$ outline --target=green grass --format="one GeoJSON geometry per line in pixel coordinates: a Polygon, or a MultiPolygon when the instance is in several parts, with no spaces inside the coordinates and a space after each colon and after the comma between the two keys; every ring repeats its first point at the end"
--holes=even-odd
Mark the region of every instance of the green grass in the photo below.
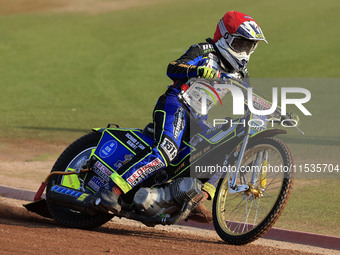
{"type": "MultiPolygon", "coordinates": [[[[0,137],[35,137],[52,140],[61,138],[71,140],[93,127],[104,126],[109,122],[117,122],[123,126],[132,126],[141,127],[151,120],[151,112],[158,97],[171,82],[165,75],[168,62],[180,56],[191,44],[202,41],[207,37],[212,36],[218,20],[227,8],[241,10],[252,15],[261,25],[269,41],[269,45],[261,44],[252,58],[248,68],[253,77],[338,77],[339,73],[338,42],[334,28],[339,22],[335,15],[339,9],[339,1],[286,1],[282,6],[264,1],[247,1],[238,4],[222,1],[214,1],[214,5],[221,8],[206,8],[206,1],[174,1],[157,4],[152,7],[141,7],[98,15],[72,14],[36,14],[0,16],[0,28],[2,35],[0,42],[1,104],[1,117],[0,137]]],[[[318,98],[310,102],[322,113],[336,105],[336,93],[328,93],[329,89],[339,91],[339,86],[329,88],[325,85],[315,86],[318,98]],[[333,102],[333,106],[326,106],[325,102],[333,102]],[[320,90],[325,90],[323,97],[319,94],[320,90]]],[[[335,125],[325,125],[324,129],[335,125]]]]}
{"type": "MultiPolygon", "coordinates": [[[[327,179],[320,179],[316,180],[308,179],[296,179],[294,183],[294,187],[288,202],[283,212],[274,226],[274,227],[294,230],[308,232],[312,232],[324,235],[340,236],[340,218],[339,207],[338,188],[340,184],[339,178],[335,180],[327,179]]],[[[211,210],[212,207],[212,201],[207,200],[204,205],[211,210]]]]}
{"type": "MultiPolygon", "coordinates": [[[[217,22],[227,10],[235,9],[253,16],[261,26],[268,40],[268,45],[261,43],[251,59],[248,70],[253,78],[339,78],[339,18],[340,4],[339,0],[263,1],[253,1],[247,0],[240,2],[220,0],[213,1],[193,0],[184,1],[174,0],[161,2],[151,6],[134,8],[95,15],[79,14],[27,14],[0,16],[0,69],[1,83],[0,137],[8,137],[70,142],[94,127],[104,127],[108,122],[117,123],[124,127],[142,127],[150,121],[153,108],[159,96],[171,82],[166,76],[167,63],[179,57],[190,45],[213,36],[217,22]]],[[[340,136],[339,132],[340,118],[338,108],[340,90],[339,79],[317,80],[313,79],[300,85],[284,80],[284,85],[308,88],[312,93],[312,100],[305,106],[313,113],[312,117],[301,117],[301,127],[307,135],[301,136],[293,129],[289,130],[289,135],[284,138],[290,146],[296,161],[303,163],[339,163],[340,136]]],[[[334,191],[329,191],[329,185],[338,191],[339,185],[328,184],[296,190],[281,221],[284,227],[290,228],[302,219],[309,224],[310,230],[332,226],[331,217],[339,222],[339,214],[328,213],[332,210],[339,211],[339,203],[334,205],[334,191]],[[315,196],[306,196],[317,192],[318,201],[315,196]],[[300,213],[305,208],[309,213],[300,213]],[[328,219],[321,214],[329,215],[328,219]]],[[[271,86],[258,84],[259,88],[269,95],[271,86]]]]}
{"type": "Polygon", "coordinates": [[[338,189],[340,183],[339,180],[303,180],[299,179],[295,181],[295,186],[289,201],[283,213],[275,225],[275,227],[311,232],[336,236],[340,236],[340,219],[338,189]]]}

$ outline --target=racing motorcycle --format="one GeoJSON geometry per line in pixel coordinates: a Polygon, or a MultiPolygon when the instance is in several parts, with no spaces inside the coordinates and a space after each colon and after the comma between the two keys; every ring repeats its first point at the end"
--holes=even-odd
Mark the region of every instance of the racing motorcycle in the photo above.
{"type": "MultiPolygon", "coordinates": [[[[122,210],[116,215],[98,208],[101,201],[95,195],[102,186],[107,184],[111,175],[119,168],[138,154],[144,151],[149,151],[154,142],[153,135],[153,123],[148,124],[144,129],[132,128],[121,128],[117,125],[110,124],[105,128],[97,128],[70,144],[59,157],[34,198],[35,202],[25,205],[28,210],[53,219],[59,224],[69,227],[88,229],[97,227],[107,222],[114,216],[137,220],[148,226],[175,224],[186,219],[203,197],[202,188],[204,182],[212,178],[218,183],[212,205],[214,227],[219,236],[228,244],[240,245],[249,243],[264,235],[274,224],[284,209],[293,187],[293,161],[292,156],[286,144],[275,136],[286,133],[286,130],[276,129],[268,125],[270,120],[282,121],[279,108],[269,115],[261,116],[253,114],[249,109],[247,97],[244,103],[245,115],[236,119],[226,118],[223,124],[198,133],[191,132],[187,139],[184,139],[176,157],[168,166],[150,177],[129,192],[120,196],[122,210]],[[223,171],[206,174],[193,174],[193,170],[218,164],[223,171]],[[46,199],[41,198],[46,187],[46,199]]],[[[245,83],[231,77],[226,77],[215,81],[196,78],[187,81],[187,87],[180,96],[184,100],[192,100],[191,105],[198,115],[203,102],[211,107],[220,96],[229,93],[228,85],[238,86],[246,96],[249,88],[245,83]],[[203,99],[196,95],[198,91],[212,97],[203,99]],[[214,90],[210,94],[208,89],[214,90]]],[[[267,109],[271,106],[270,102],[253,93],[252,100],[258,109],[267,109]]],[[[139,171],[151,171],[162,163],[155,160],[139,171]]]]}

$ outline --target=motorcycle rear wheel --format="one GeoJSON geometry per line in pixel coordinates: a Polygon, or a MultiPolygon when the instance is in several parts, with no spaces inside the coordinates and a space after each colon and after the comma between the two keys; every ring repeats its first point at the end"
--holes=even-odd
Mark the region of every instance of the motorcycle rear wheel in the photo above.
{"type": "MultiPolygon", "coordinates": [[[[61,185],[64,177],[55,174],[49,181],[47,185],[47,198],[46,200],[48,209],[51,215],[56,222],[64,226],[68,227],[86,229],[91,229],[102,225],[111,219],[112,219],[113,215],[100,212],[96,215],[92,215],[58,206],[48,199],[49,198],[48,193],[52,186],[56,184],[61,185]]],[[[51,171],[51,172],[58,171],[66,171],[71,168],[72,169],[82,166],[89,158],[92,152],[96,147],[101,137],[101,133],[96,132],[92,132],[81,137],[66,148],[56,161],[51,171]]]]}
{"type": "Polygon", "coordinates": [[[244,171],[239,172],[238,179],[236,184],[246,184],[251,186],[248,191],[230,194],[228,186],[228,179],[227,175],[219,181],[213,203],[213,220],[215,229],[218,234],[226,243],[234,245],[241,245],[249,243],[263,236],[273,225],[277,220],[283,211],[289,198],[293,185],[293,160],[290,152],[285,143],[276,138],[270,137],[259,138],[249,143],[245,152],[241,166],[252,166],[258,157],[263,156],[265,152],[268,158],[267,163],[262,163],[260,168],[255,170],[250,167],[244,171]],[[265,169],[264,164],[268,165],[265,169]],[[274,167],[271,170],[270,166],[274,167]]]}

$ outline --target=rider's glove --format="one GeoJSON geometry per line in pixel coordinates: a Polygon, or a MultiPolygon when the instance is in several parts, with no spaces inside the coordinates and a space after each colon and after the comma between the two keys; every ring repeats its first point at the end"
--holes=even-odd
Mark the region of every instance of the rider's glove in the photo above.
{"type": "Polygon", "coordinates": [[[201,66],[197,68],[197,75],[202,78],[213,79],[217,78],[217,73],[214,69],[207,67],[201,66]]]}
{"type": "Polygon", "coordinates": [[[299,126],[299,122],[300,122],[299,116],[295,113],[291,112],[288,112],[287,115],[283,116],[282,115],[281,121],[284,120],[288,120],[287,121],[285,121],[285,125],[292,126],[299,126]],[[289,119],[294,120],[290,122],[288,121],[289,119]]]}

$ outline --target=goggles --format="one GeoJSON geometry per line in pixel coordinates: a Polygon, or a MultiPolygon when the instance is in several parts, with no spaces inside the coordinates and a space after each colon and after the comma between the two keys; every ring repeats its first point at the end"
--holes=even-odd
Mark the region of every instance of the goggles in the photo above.
{"type": "Polygon", "coordinates": [[[219,22],[218,24],[220,31],[221,34],[224,38],[229,46],[233,50],[237,53],[245,53],[248,55],[253,52],[256,48],[258,43],[258,40],[251,40],[238,36],[233,36],[229,34],[225,26],[222,18],[219,22]]]}
{"type": "Polygon", "coordinates": [[[228,45],[237,53],[245,53],[248,55],[253,52],[254,52],[258,44],[258,41],[253,40],[249,40],[242,37],[238,37],[227,35],[224,37],[228,45]]]}

